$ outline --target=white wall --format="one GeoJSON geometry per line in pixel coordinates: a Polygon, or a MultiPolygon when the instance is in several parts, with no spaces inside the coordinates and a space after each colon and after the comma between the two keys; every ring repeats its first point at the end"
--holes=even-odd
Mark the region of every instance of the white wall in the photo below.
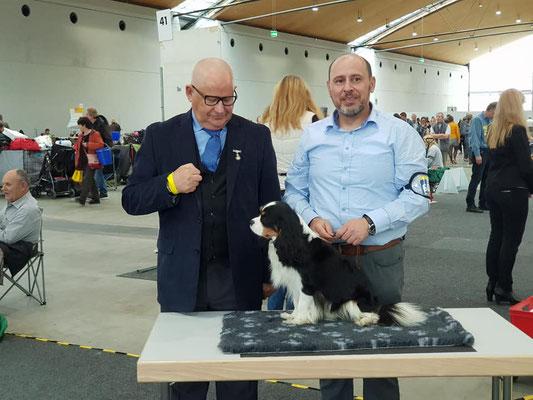
{"type": "Polygon", "coordinates": [[[193,65],[200,59],[213,56],[225,59],[233,68],[235,81],[239,98],[235,106],[236,113],[254,121],[271,101],[274,85],[286,74],[296,74],[301,76],[311,88],[314,99],[318,106],[326,106],[331,113],[331,103],[326,88],[327,73],[330,62],[336,57],[349,51],[347,46],[329,42],[280,33],[277,38],[271,38],[267,30],[232,25],[224,27],[216,27],[175,32],[173,41],[161,42],[161,62],[163,67],[164,85],[165,119],[189,109],[190,105],[185,96],[184,88],[190,81],[193,65]],[[263,44],[263,50],[259,51],[259,44],[263,44]],[[284,54],[285,46],[288,50],[288,55],[284,54]],[[230,46],[233,38],[234,46],[230,46]],[[309,57],[304,56],[306,50],[309,57]]]}
{"type": "Polygon", "coordinates": [[[372,98],[378,108],[386,112],[397,113],[404,111],[409,115],[414,112],[419,116],[425,115],[429,116],[434,115],[438,112],[447,112],[448,107],[454,107],[458,110],[466,110],[468,105],[468,83],[469,77],[468,68],[464,66],[429,60],[425,60],[422,64],[418,58],[384,52],[374,54],[373,72],[376,78],[377,83],[375,92],[372,98]]]}
{"type": "MultiPolygon", "coordinates": [[[[315,100],[319,106],[327,106],[330,113],[333,107],[326,89],[327,72],[330,62],[336,57],[349,51],[348,47],[335,43],[279,33],[278,38],[270,38],[268,30],[231,25],[223,28],[216,27],[175,32],[173,41],[161,43],[161,61],[164,69],[165,105],[165,118],[188,110],[189,104],[184,93],[184,85],[189,83],[192,67],[199,59],[210,56],[222,57],[230,63],[234,70],[239,99],[234,112],[254,120],[270,102],[275,83],[287,74],[297,74],[303,77],[311,88],[315,100]],[[260,42],[263,46],[263,51],[258,51],[260,42]],[[290,54],[283,54],[286,46],[290,54]],[[232,38],[236,46],[229,45],[232,38]],[[303,56],[306,49],[309,57],[303,56]]],[[[427,60],[422,65],[417,58],[387,53],[364,53],[373,65],[373,71],[377,81],[377,87],[372,99],[382,111],[393,113],[402,111],[415,112],[419,115],[432,115],[439,111],[446,112],[448,106],[455,106],[459,110],[468,108],[468,69],[464,66],[427,60]]]]}
{"type": "Polygon", "coordinates": [[[63,135],[69,118],[69,110],[79,103],[96,108],[110,119],[115,117],[126,131],[143,128],[150,122],[161,118],[160,101],[160,59],[154,10],[106,0],[23,0],[0,0],[0,112],[13,129],[22,129],[31,136],[49,127],[57,135],[63,135]],[[22,16],[21,7],[24,3],[30,6],[31,14],[27,17],[22,16]],[[69,16],[72,11],[79,17],[76,24],[71,24],[69,16]],[[126,21],[126,30],[121,32],[117,26],[120,20],[126,21]]]}

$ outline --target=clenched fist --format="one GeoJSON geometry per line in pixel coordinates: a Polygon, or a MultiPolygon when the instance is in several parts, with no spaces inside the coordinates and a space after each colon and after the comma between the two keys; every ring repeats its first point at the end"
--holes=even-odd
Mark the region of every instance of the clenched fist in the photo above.
{"type": "Polygon", "coordinates": [[[190,193],[195,191],[202,179],[201,173],[192,163],[188,163],[181,166],[172,172],[172,177],[175,185],[179,193],[190,193]]]}

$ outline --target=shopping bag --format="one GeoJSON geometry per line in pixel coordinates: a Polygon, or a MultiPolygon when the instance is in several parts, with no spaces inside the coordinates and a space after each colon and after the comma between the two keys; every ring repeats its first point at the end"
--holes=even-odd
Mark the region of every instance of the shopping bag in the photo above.
{"type": "Polygon", "coordinates": [[[83,171],[81,170],[76,169],[73,174],[71,180],[75,183],[81,183],[83,180],[83,171]]]}

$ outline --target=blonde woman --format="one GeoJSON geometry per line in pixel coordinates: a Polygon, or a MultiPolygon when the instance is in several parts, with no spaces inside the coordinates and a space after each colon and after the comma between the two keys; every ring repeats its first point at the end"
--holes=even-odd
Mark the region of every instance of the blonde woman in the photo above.
{"type": "Polygon", "coordinates": [[[309,88],[305,82],[301,77],[293,75],[287,75],[275,86],[273,100],[269,107],[265,110],[259,121],[270,128],[272,135],[272,140],[277,160],[277,169],[280,176],[280,184],[282,191],[284,188],[284,183],[287,171],[292,161],[295,152],[298,146],[304,128],[311,123],[323,117],[321,112],[313,100],[309,88]]]}
{"type": "Polygon", "coordinates": [[[491,231],[486,254],[486,269],[489,280],[486,291],[488,301],[492,301],[494,295],[498,304],[502,303],[515,304],[520,301],[514,294],[512,288],[513,281],[512,272],[516,256],[525,228],[528,212],[528,199],[533,191],[533,163],[531,159],[523,107],[524,97],[522,93],[515,89],[509,89],[502,92],[496,108],[493,122],[488,131],[487,141],[490,162],[487,177],[486,192],[490,215],[491,231]]]}
{"type": "MultiPolygon", "coordinates": [[[[308,125],[323,117],[321,112],[313,100],[309,88],[301,77],[293,75],[287,75],[275,86],[272,103],[266,109],[258,121],[270,127],[272,135],[272,140],[277,160],[277,169],[280,180],[280,187],[283,192],[287,172],[298,146],[304,128],[308,125]]],[[[283,309],[286,295],[286,288],[280,288],[268,299],[268,310],[274,310],[283,309]]],[[[292,309],[293,305],[291,300],[287,299],[286,309],[292,309]]]]}

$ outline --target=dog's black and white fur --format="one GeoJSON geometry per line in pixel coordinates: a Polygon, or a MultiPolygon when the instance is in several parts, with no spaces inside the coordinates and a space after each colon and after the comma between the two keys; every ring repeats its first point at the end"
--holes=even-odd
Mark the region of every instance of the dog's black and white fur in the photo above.
{"type": "Polygon", "coordinates": [[[269,247],[269,257],[271,264],[271,277],[274,287],[286,287],[289,295],[293,300],[295,307],[294,312],[280,314],[286,323],[295,325],[315,323],[322,319],[332,320],[339,319],[349,320],[361,326],[377,324],[411,326],[421,323],[426,319],[426,314],[416,306],[408,303],[402,303],[378,306],[373,295],[367,278],[363,271],[356,266],[354,258],[342,256],[333,246],[319,238],[287,204],[280,202],[272,202],[261,208],[259,216],[251,220],[251,229],[256,234],[270,240],[269,247]]]}

